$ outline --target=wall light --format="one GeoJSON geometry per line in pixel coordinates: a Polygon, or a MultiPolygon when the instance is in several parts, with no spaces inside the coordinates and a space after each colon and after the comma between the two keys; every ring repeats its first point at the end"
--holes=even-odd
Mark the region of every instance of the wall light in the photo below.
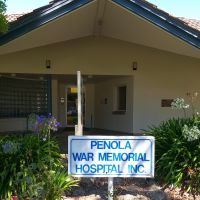
{"type": "Polygon", "coordinates": [[[134,70],[134,71],[138,69],[138,64],[135,60],[135,62],[132,62],[132,70],[134,70]]]}
{"type": "Polygon", "coordinates": [[[47,59],[46,58],[45,65],[47,69],[50,69],[51,67],[51,60],[47,59]]]}

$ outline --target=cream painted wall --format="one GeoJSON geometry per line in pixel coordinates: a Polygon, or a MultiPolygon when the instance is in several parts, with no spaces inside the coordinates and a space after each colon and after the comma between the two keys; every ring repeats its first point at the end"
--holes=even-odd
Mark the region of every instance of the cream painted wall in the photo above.
{"type": "Polygon", "coordinates": [[[134,51],[131,53],[126,51],[133,50],[133,46],[128,43],[121,42],[116,40],[105,38],[100,38],[89,37],[56,44],[51,45],[10,54],[0,56],[1,63],[0,64],[0,72],[9,73],[25,73],[60,74],[75,74],[77,70],[81,70],[82,74],[89,74],[122,75],[127,75],[132,73],[131,64],[133,60],[134,51]],[[45,64],[45,59],[51,59],[52,64],[51,69],[46,69],[45,64]]]}
{"type": "MultiPolygon", "coordinates": [[[[189,99],[186,94],[188,92],[200,92],[200,80],[199,76],[200,72],[200,60],[190,59],[192,58],[178,56],[174,54],[167,53],[156,51],[154,51],[144,55],[146,55],[145,59],[139,65],[139,69],[135,77],[135,81],[134,110],[134,131],[141,131],[141,129],[145,129],[151,124],[158,125],[162,121],[168,119],[172,117],[183,117],[183,111],[172,110],[171,108],[161,107],[161,99],[173,99],[179,97],[183,97],[189,103],[189,99]]],[[[198,98],[199,104],[200,102],[200,98],[198,98]]],[[[200,103],[198,107],[200,111],[200,103]]],[[[187,113],[191,113],[190,109],[187,113]]]]}
{"type": "MultiPolygon", "coordinates": [[[[26,73],[75,74],[78,69],[84,74],[103,75],[127,75],[134,76],[134,94],[133,101],[134,105],[133,110],[133,131],[138,132],[152,124],[157,124],[161,121],[173,116],[177,116],[178,112],[174,111],[169,108],[161,108],[161,99],[168,99],[180,96],[185,97],[185,94],[189,91],[200,91],[200,80],[199,76],[200,72],[200,59],[188,57],[138,45],[109,38],[100,38],[88,37],[33,49],[16,53],[0,56],[0,72],[15,73],[26,73]],[[52,66],[50,70],[45,69],[45,58],[51,59],[52,63],[52,66]],[[131,67],[133,61],[138,61],[138,71],[133,71],[131,67]]],[[[64,110],[60,103],[57,111],[63,114],[64,110]]],[[[109,127],[103,123],[101,124],[94,124],[100,127],[109,127]]],[[[113,128],[115,124],[112,121],[111,127],[113,128]]],[[[95,107],[95,115],[98,108],[95,107]]],[[[98,88],[103,88],[100,84],[98,88]]],[[[181,117],[181,112],[179,114],[181,117]]]]}
{"type": "Polygon", "coordinates": [[[0,132],[5,132],[18,131],[22,131],[26,130],[27,126],[27,119],[25,118],[7,118],[3,119],[0,119],[0,132]]]}
{"type": "Polygon", "coordinates": [[[133,77],[131,76],[132,77],[127,77],[113,78],[113,79],[98,83],[95,86],[95,128],[105,129],[110,130],[125,132],[129,133],[133,133],[133,77]],[[116,110],[114,106],[116,98],[114,94],[114,91],[120,86],[126,86],[127,88],[127,96],[126,103],[127,109],[125,114],[114,114],[111,112],[116,110]],[[107,100],[107,104],[104,103],[105,97],[107,100]]]}

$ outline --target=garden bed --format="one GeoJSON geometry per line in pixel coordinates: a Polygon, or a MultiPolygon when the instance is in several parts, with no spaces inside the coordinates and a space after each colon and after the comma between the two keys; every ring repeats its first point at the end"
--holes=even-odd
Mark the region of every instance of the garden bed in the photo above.
{"type": "MultiPolygon", "coordinates": [[[[115,193],[114,196],[116,200],[200,200],[200,196],[195,196],[195,198],[192,194],[186,193],[181,193],[180,189],[174,189],[170,187],[165,188],[156,183],[153,179],[126,178],[115,178],[114,181],[114,188],[115,193]]],[[[73,188],[72,191],[66,193],[65,200],[107,200],[107,178],[96,178],[92,179],[88,178],[84,178],[80,183],[80,187],[73,188]]]]}

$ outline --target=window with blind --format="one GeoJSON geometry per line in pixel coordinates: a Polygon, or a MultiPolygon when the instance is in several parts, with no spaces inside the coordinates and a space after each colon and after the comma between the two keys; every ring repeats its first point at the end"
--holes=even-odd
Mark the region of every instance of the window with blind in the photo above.
{"type": "Polygon", "coordinates": [[[26,78],[10,77],[2,77],[4,76],[0,77],[0,118],[10,118],[27,117],[30,113],[34,113],[42,115],[46,115],[47,113],[47,80],[31,79],[26,78]]]}

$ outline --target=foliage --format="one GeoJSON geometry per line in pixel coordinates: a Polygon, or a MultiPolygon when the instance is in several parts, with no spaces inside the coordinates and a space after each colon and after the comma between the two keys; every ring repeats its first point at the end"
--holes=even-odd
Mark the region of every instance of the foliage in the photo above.
{"type": "Polygon", "coordinates": [[[63,170],[57,169],[57,171],[51,172],[48,177],[50,181],[49,184],[46,184],[46,189],[44,186],[44,191],[48,191],[48,193],[46,195],[46,199],[51,200],[57,200],[61,198],[61,194],[62,194],[64,190],[68,190],[72,188],[71,187],[77,186],[78,180],[74,180],[69,176],[66,177],[66,173],[67,173],[66,169],[61,169],[63,170]]]}
{"type": "Polygon", "coordinates": [[[28,119],[29,127],[29,128],[33,133],[38,134],[38,137],[43,140],[47,140],[50,135],[50,132],[53,131],[57,131],[58,128],[60,124],[59,121],[58,123],[55,117],[53,117],[50,113],[47,117],[42,115],[40,116],[36,114],[32,113],[33,114],[30,114],[28,119]]]}
{"type": "Polygon", "coordinates": [[[182,98],[176,98],[171,104],[172,109],[185,109],[189,108],[189,104],[185,104],[185,100],[182,98]]]}
{"type": "Polygon", "coordinates": [[[186,117],[186,109],[188,109],[190,107],[189,104],[186,104],[184,99],[182,98],[176,98],[171,104],[171,108],[174,109],[178,109],[178,110],[182,109],[184,113],[184,117],[186,117]]]}
{"type": "Polygon", "coordinates": [[[0,0],[0,33],[4,33],[7,32],[8,28],[8,24],[5,16],[6,9],[6,5],[5,2],[7,1],[3,0],[0,0]]]}
{"type": "Polygon", "coordinates": [[[60,199],[62,194],[65,189],[70,189],[71,187],[76,185],[77,181],[73,180],[69,180],[64,164],[60,156],[59,148],[57,143],[54,139],[50,139],[45,141],[38,139],[37,135],[30,134],[32,135],[27,135],[18,137],[12,136],[7,136],[0,139],[0,158],[1,162],[0,167],[0,200],[6,198],[10,199],[13,194],[17,195],[19,199],[29,198],[42,199],[53,199],[55,200],[60,199]]]}
{"type": "Polygon", "coordinates": [[[200,135],[196,136],[199,134],[200,124],[195,116],[190,118],[172,119],[162,123],[157,127],[152,125],[146,133],[155,136],[156,148],[156,175],[158,179],[172,185],[176,187],[181,187],[184,191],[188,191],[194,193],[199,193],[200,191],[200,135]]]}

